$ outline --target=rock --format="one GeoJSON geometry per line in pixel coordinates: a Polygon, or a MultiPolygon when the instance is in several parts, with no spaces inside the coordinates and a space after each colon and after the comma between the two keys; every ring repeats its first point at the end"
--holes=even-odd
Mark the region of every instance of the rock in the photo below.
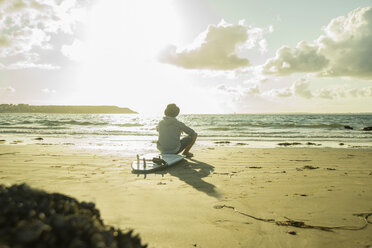
{"type": "Polygon", "coordinates": [[[218,144],[228,144],[231,142],[229,141],[216,141],[213,143],[218,144]]]}
{"type": "Polygon", "coordinates": [[[295,142],[291,143],[287,142],[281,142],[283,143],[278,143],[278,145],[283,146],[297,145],[301,145],[303,143],[295,142]]]}
{"type": "Polygon", "coordinates": [[[368,127],[365,127],[361,130],[366,131],[372,131],[372,126],[368,127]]]}
{"type": "Polygon", "coordinates": [[[244,146],[249,144],[246,143],[239,143],[241,142],[235,144],[238,146],[244,146]]]}
{"type": "Polygon", "coordinates": [[[40,140],[38,141],[45,140],[43,138],[39,137],[34,139],[35,140],[40,140]]]}
{"type": "Polygon", "coordinates": [[[282,146],[288,146],[292,144],[287,142],[283,142],[281,143],[276,144],[282,146]]]}
{"type": "Polygon", "coordinates": [[[350,125],[345,125],[344,128],[346,129],[353,130],[353,127],[349,126],[350,125]]]}
{"type": "Polygon", "coordinates": [[[45,224],[39,220],[35,220],[27,222],[23,220],[18,223],[18,224],[15,231],[16,233],[16,238],[18,242],[23,243],[27,243],[32,242],[38,239],[42,233],[42,232],[51,230],[50,226],[45,224]]]}
{"type": "Polygon", "coordinates": [[[306,145],[310,145],[319,146],[322,144],[318,144],[311,142],[307,142],[306,145]]]}
{"type": "Polygon", "coordinates": [[[343,146],[345,144],[341,142],[341,143],[338,144],[341,146],[343,146]]]}
{"type": "Polygon", "coordinates": [[[81,240],[76,238],[72,240],[68,247],[69,248],[88,248],[87,245],[81,240]]]}
{"type": "Polygon", "coordinates": [[[312,169],[310,170],[314,169],[318,169],[320,167],[315,167],[310,165],[306,165],[302,168],[305,169],[312,169]]]}
{"type": "Polygon", "coordinates": [[[132,231],[124,233],[119,229],[105,225],[101,219],[99,210],[95,208],[94,203],[80,202],[75,199],[62,194],[54,193],[51,194],[43,191],[31,188],[25,184],[8,186],[0,185],[0,247],[12,247],[23,248],[30,247],[47,248],[51,247],[60,248],[108,248],[115,247],[120,248],[129,247],[138,248],[147,247],[146,245],[142,245],[139,237],[133,235],[132,231]]]}

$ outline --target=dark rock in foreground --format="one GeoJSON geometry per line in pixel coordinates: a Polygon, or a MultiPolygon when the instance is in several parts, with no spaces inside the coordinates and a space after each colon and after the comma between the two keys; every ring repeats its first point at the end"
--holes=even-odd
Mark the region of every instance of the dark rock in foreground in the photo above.
{"type": "Polygon", "coordinates": [[[347,129],[353,130],[353,127],[349,126],[350,125],[345,125],[344,128],[347,129]]]}
{"type": "Polygon", "coordinates": [[[372,131],[372,126],[368,127],[363,128],[363,131],[372,131]]]}
{"type": "Polygon", "coordinates": [[[50,194],[43,191],[31,188],[25,184],[9,186],[0,185],[0,247],[35,248],[106,248],[125,248],[123,247],[137,248],[148,247],[145,245],[141,245],[140,237],[132,235],[132,231],[125,233],[118,229],[105,225],[100,217],[100,212],[95,207],[94,203],[79,202],[75,199],[62,194],[54,193],[50,194]]]}

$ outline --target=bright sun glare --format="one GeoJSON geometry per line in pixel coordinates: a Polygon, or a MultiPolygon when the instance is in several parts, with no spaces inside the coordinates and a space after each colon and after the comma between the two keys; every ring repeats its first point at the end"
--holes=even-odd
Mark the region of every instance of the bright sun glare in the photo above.
{"type": "Polygon", "coordinates": [[[160,97],[164,94],[164,88],[171,90],[174,77],[172,73],[175,69],[169,66],[157,63],[156,57],[160,50],[168,44],[175,44],[179,42],[180,36],[180,27],[179,18],[171,0],[162,0],[161,2],[157,1],[137,1],[117,1],[113,2],[101,1],[92,8],[84,51],[83,67],[78,78],[78,83],[81,91],[88,90],[90,101],[99,104],[107,102],[124,106],[132,106],[137,109],[144,110],[153,104],[153,100],[150,96],[156,95],[160,97]]]}

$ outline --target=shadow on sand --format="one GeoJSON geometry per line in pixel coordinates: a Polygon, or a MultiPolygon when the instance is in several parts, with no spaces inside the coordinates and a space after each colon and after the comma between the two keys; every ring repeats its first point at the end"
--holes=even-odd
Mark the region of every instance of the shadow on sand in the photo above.
{"type": "Polygon", "coordinates": [[[137,174],[137,177],[143,175],[146,179],[148,174],[159,174],[163,176],[168,173],[173,176],[178,178],[182,181],[190,185],[195,189],[208,195],[216,198],[220,198],[220,193],[216,191],[216,186],[210,183],[204,181],[203,179],[214,172],[214,166],[194,159],[186,159],[176,164],[157,171],[145,172],[136,172],[132,171],[133,174],[137,174]]]}
{"type": "Polygon", "coordinates": [[[214,170],[214,166],[194,159],[188,159],[181,162],[176,165],[169,168],[161,173],[163,174],[167,173],[178,178],[182,181],[188,184],[197,190],[215,198],[220,198],[220,194],[217,192],[216,188],[213,184],[203,181],[203,178],[211,174],[214,170]]]}

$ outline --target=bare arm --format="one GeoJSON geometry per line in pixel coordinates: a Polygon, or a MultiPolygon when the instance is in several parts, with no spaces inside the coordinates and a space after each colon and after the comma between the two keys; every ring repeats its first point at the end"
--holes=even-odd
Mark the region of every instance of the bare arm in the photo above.
{"type": "Polygon", "coordinates": [[[183,153],[183,155],[187,155],[188,154],[190,149],[191,149],[194,144],[196,140],[198,135],[196,134],[198,133],[194,133],[192,136],[192,138],[193,138],[191,143],[186,147],[183,153]]]}

